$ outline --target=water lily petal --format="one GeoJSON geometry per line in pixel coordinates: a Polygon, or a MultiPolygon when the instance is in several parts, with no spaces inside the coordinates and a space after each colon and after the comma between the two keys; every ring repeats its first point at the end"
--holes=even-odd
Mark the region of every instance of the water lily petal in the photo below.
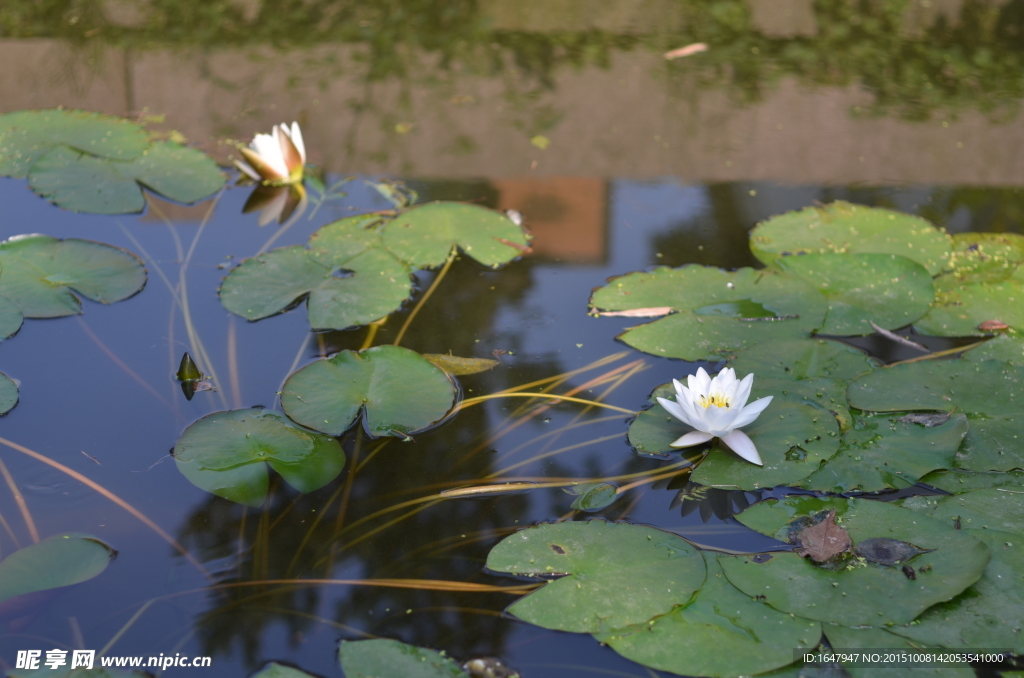
{"type": "Polygon", "coordinates": [[[714,437],[713,434],[700,431],[691,431],[671,443],[670,446],[680,448],[694,446],[706,442],[714,437]]]}
{"type": "Polygon", "coordinates": [[[711,384],[711,379],[703,367],[700,367],[695,375],[688,376],[688,385],[690,390],[698,400],[702,396],[707,396],[709,392],[709,388],[711,384]]]}
{"type": "Polygon", "coordinates": [[[684,420],[688,422],[698,421],[700,417],[694,404],[694,397],[687,387],[683,386],[678,380],[672,380],[676,388],[677,396],[676,400],[688,419],[684,420]]]}
{"type": "MultiPolygon", "coordinates": [[[[288,171],[278,138],[279,134],[275,126],[274,135],[256,134],[250,146],[260,162],[278,175],[271,179],[276,180],[282,180],[288,178],[288,171]]],[[[243,148],[243,153],[248,161],[263,175],[263,168],[254,162],[250,154],[245,154],[243,148]]]]}
{"type": "Polygon", "coordinates": [[[284,160],[287,170],[289,179],[294,179],[296,175],[300,176],[304,165],[303,157],[291,136],[287,125],[283,123],[274,128],[275,136],[278,140],[282,157],[284,160]]]}
{"type": "Polygon", "coordinates": [[[250,165],[247,162],[239,160],[235,160],[234,163],[237,168],[252,179],[256,181],[260,181],[263,179],[256,170],[250,165]]]}
{"type": "Polygon", "coordinates": [[[284,178],[275,167],[269,163],[257,152],[249,148],[240,148],[239,150],[247,163],[258,175],[259,179],[265,181],[276,181],[284,178]]]}
{"type": "Polygon", "coordinates": [[[701,416],[700,425],[694,427],[712,433],[716,436],[722,436],[728,434],[732,429],[737,427],[734,422],[740,412],[736,409],[711,405],[705,409],[703,408],[695,408],[701,416]]]}
{"type": "Polygon", "coordinates": [[[305,146],[301,130],[297,122],[293,122],[289,134],[291,140],[300,154],[303,163],[304,165],[307,159],[305,146]]]}
{"type": "Polygon", "coordinates": [[[732,396],[736,388],[736,379],[734,370],[731,368],[725,368],[712,380],[712,384],[710,389],[712,393],[720,393],[727,396],[732,396]]]}
{"type": "Polygon", "coordinates": [[[752,440],[743,432],[739,430],[735,430],[725,436],[721,437],[722,442],[732,449],[737,455],[746,460],[762,467],[763,463],[752,440]]]}
{"type": "Polygon", "coordinates": [[[733,428],[739,428],[747,425],[753,422],[770,403],[774,396],[768,396],[757,400],[743,408],[736,418],[733,423],[733,428]]]}
{"type": "Polygon", "coordinates": [[[666,411],[674,417],[687,424],[696,428],[695,422],[678,403],[664,398],[658,397],[657,400],[666,411]]]}
{"type": "Polygon", "coordinates": [[[739,383],[735,394],[732,401],[732,406],[738,410],[743,408],[746,404],[751,391],[754,373],[749,373],[739,383]]]}

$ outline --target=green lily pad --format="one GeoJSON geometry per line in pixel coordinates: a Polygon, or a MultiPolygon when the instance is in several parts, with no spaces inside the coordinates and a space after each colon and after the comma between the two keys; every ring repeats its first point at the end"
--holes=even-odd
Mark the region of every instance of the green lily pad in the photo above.
{"type": "Polygon", "coordinates": [[[997,361],[932,360],[899,365],[869,373],[852,382],[848,390],[848,398],[851,406],[864,410],[880,412],[917,410],[958,411],[967,414],[970,426],[964,445],[956,460],[956,467],[976,471],[1004,471],[1024,466],[1024,437],[1020,437],[1020,425],[1024,419],[1020,405],[1024,400],[1024,367],[1016,367],[997,361]]]}
{"type": "Polygon", "coordinates": [[[224,185],[224,177],[212,159],[196,149],[169,142],[161,142],[153,144],[131,162],[116,161],[81,153],[65,146],[57,146],[38,159],[29,173],[29,184],[33,191],[62,208],[74,211],[101,214],[119,214],[141,212],[146,203],[140,184],[169,199],[187,203],[195,202],[212,194],[224,185]]]}
{"type": "Polygon", "coordinates": [[[30,546],[17,550],[0,562],[0,602],[24,594],[67,586],[89,580],[103,572],[117,553],[101,541],[88,535],[76,533],[64,533],[50,537],[30,546]]]}
{"type": "Polygon", "coordinates": [[[595,633],[642,623],[671,611],[674,606],[687,603],[704,582],[706,570],[704,561],[694,547],[676,535],[645,526],[592,520],[538,525],[512,534],[497,544],[488,555],[486,568],[519,576],[549,577],[564,574],[511,605],[508,612],[525,621],[548,629],[595,633]]]}
{"type": "MultiPolygon", "coordinates": [[[[878,628],[850,628],[833,624],[824,624],[822,628],[833,649],[839,652],[843,650],[862,650],[866,651],[883,650],[904,650],[912,654],[921,654],[922,649],[920,645],[911,643],[886,629],[878,628]]],[[[912,668],[897,666],[885,666],[863,667],[845,666],[851,678],[903,678],[907,676],[926,675],[930,678],[972,678],[976,675],[970,664],[964,663],[960,665],[912,668]]],[[[928,643],[932,648],[936,644],[928,643]]]]}
{"type": "Polygon", "coordinates": [[[149,145],[149,136],[140,126],[121,118],[77,110],[48,109],[13,112],[0,116],[0,176],[25,178],[36,161],[53,148],[62,145],[90,155],[113,160],[129,161],[143,153],[149,145]]]}
{"type": "Polygon", "coordinates": [[[26,318],[60,317],[79,313],[82,305],[71,289],[85,298],[107,304],[128,298],[140,291],[146,282],[146,269],[136,256],[125,250],[97,242],[70,238],[62,240],[42,235],[26,235],[12,238],[0,243],[0,295],[15,305],[26,318]]]}
{"type": "Polygon", "coordinates": [[[885,209],[867,207],[839,201],[820,207],[811,207],[777,216],[757,225],[750,234],[750,250],[763,263],[770,265],[782,256],[810,253],[861,253],[894,254],[909,258],[920,264],[932,275],[936,275],[947,266],[952,248],[949,236],[922,218],[885,209]]]}
{"type": "Polygon", "coordinates": [[[758,378],[769,377],[782,379],[799,380],[821,377],[849,380],[875,369],[880,365],[878,360],[867,355],[864,351],[837,341],[822,339],[797,339],[756,345],[740,352],[728,364],[739,373],[755,373],[758,378]]]}
{"type": "Polygon", "coordinates": [[[342,329],[379,320],[398,309],[412,294],[410,274],[406,266],[380,248],[378,236],[362,227],[365,217],[345,219],[325,227],[311,239],[312,250],[298,245],[281,248],[246,260],[226,277],[220,289],[220,301],[229,311],[253,321],[280,313],[305,296],[310,325],[315,329],[342,329]]]}
{"type": "Polygon", "coordinates": [[[401,437],[428,428],[443,418],[452,407],[455,396],[454,384],[445,372],[412,350],[394,346],[380,346],[357,352],[345,350],[328,359],[318,360],[292,374],[285,383],[282,393],[282,406],[291,419],[310,428],[337,436],[348,429],[362,412],[365,430],[372,436],[388,435],[401,437]]]}
{"type": "MultiPolygon", "coordinates": [[[[19,308],[5,297],[0,296],[0,341],[10,337],[17,333],[20,329],[23,322],[23,316],[19,308]]],[[[3,272],[0,268],[0,279],[2,279],[3,272]]]]}
{"type": "Polygon", "coordinates": [[[977,362],[987,360],[998,360],[1018,366],[1024,366],[1024,338],[1019,333],[999,335],[977,347],[964,352],[961,356],[963,360],[977,362]]]}
{"type": "Polygon", "coordinates": [[[616,486],[609,483],[586,483],[564,489],[568,493],[577,495],[570,508],[587,512],[596,511],[606,507],[614,502],[618,495],[616,486]]]}
{"type": "Polygon", "coordinates": [[[837,254],[827,253],[779,258],[775,264],[786,272],[807,281],[821,292],[828,300],[828,312],[819,333],[835,335],[866,335],[874,332],[871,322],[885,329],[893,329],[908,325],[928,312],[935,295],[931,277],[926,269],[913,260],[894,254],[837,254]]]}
{"type": "MultiPolygon", "coordinates": [[[[96,666],[92,669],[77,668],[73,669],[64,668],[55,670],[47,667],[43,664],[42,668],[34,670],[9,669],[5,676],[9,678],[152,678],[151,674],[140,671],[126,671],[121,669],[96,666]]],[[[45,662],[45,654],[40,658],[41,662],[45,662]]]]}
{"type": "Polygon", "coordinates": [[[922,478],[921,482],[952,494],[960,494],[979,489],[1004,488],[1013,489],[1024,485],[1024,471],[996,472],[974,472],[959,470],[943,470],[930,473],[922,478]]]}
{"type": "Polygon", "coordinates": [[[821,624],[782,613],[737,590],[725,577],[719,564],[720,555],[704,550],[708,574],[705,582],[693,601],[641,624],[600,634],[597,638],[628,659],[652,668],[689,676],[729,676],[758,674],[793,662],[793,649],[812,648],[818,644],[821,634],[821,624]]]}
{"type": "Polygon", "coordinates": [[[932,517],[952,526],[957,518],[962,529],[988,529],[1014,533],[1024,539],[1024,489],[993,488],[970,491],[966,493],[939,498],[935,508],[929,513],[932,517]]]}
{"type": "Polygon", "coordinates": [[[178,468],[187,479],[198,487],[221,497],[250,506],[260,506],[267,495],[269,481],[266,464],[278,472],[287,483],[301,492],[311,492],[325,485],[338,476],[345,464],[344,452],[336,439],[293,425],[278,413],[260,408],[213,413],[191,424],[177,441],[173,453],[178,468]]]}
{"type": "Polygon", "coordinates": [[[952,468],[957,451],[968,430],[967,417],[962,414],[954,414],[949,420],[938,426],[926,427],[919,424],[900,421],[899,417],[883,415],[866,415],[858,417],[853,428],[844,434],[839,453],[832,457],[818,470],[798,484],[801,488],[825,492],[842,493],[854,491],[869,492],[910,487],[931,471],[952,468]]]}
{"type": "Polygon", "coordinates": [[[937,282],[938,291],[935,304],[927,314],[914,323],[915,330],[922,334],[936,336],[981,336],[988,333],[978,327],[982,322],[999,319],[1017,332],[1024,332],[1024,281],[1009,280],[997,283],[951,284],[939,287],[940,278],[937,282]]]}
{"type": "Polygon", "coordinates": [[[792,396],[794,400],[812,404],[822,407],[836,417],[840,431],[845,431],[852,425],[853,419],[848,407],[846,399],[847,382],[841,379],[825,377],[801,379],[796,381],[769,377],[762,378],[759,373],[756,383],[759,390],[767,394],[780,394],[784,396],[792,396]]]}
{"type": "Polygon", "coordinates": [[[990,558],[989,550],[982,542],[942,522],[888,503],[863,499],[821,498],[809,496],[790,496],[780,500],[770,500],[755,505],[737,517],[740,522],[764,534],[787,541],[791,524],[834,508],[839,524],[848,531],[855,545],[863,540],[882,537],[906,541],[921,549],[931,549],[908,562],[920,573],[913,581],[899,567],[888,567],[851,559],[845,567],[831,568],[816,566],[795,553],[775,553],[768,556],[741,556],[720,560],[726,575],[734,585],[748,595],[759,596],[776,609],[803,617],[850,626],[878,626],[909,623],[931,605],[951,599],[979,579],[990,558]]]}
{"type": "Polygon", "coordinates": [[[529,240],[524,230],[504,214],[475,205],[452,202],[437,202],[409,209],[386,223],[382,230],[382,238],[385,246],[399,258],[418,268],[429,268],[442,265],[456,245],[468,256],[485,265],[495,268],[520,256],[529,246],[529,240]]]}
{"type": "Polygon", "coordinates": [[[19,390],[17,384],[5,374],[0,371],[0,415],[5,414],[16,406],[19,399],[19,390]]]}
{"type": "Polygon", "coordinates": [[[651,272],[638,272],[615,278],[592,294],[590,305],[595,309],[618,311],[657,307],[671,307],[677,312],[650,323],[631,328],[618,337],[628,345],[650,354],[693,361],[728,356],[755,344],[807,337],[821,326],[827,307],[824,297],[804,281],[772,271],[756,271],[747,267],[731,273],[718,268],[689,265],[677,269],[659,268],[651,272]],[[771,318],[757,316],[748,318],[720,313],[707,314],[707,308],[729,304],[738,308],[741,301],[755,303],[774,314],[771,318]]]}
{"type": "Polygon", "coordinates": [[[339,659],[346,678],[469,678],[467,674],[450,658],[438,652],[387,639],[370,639],[372,640],[342,641],[339,646],[339,659]]]}
{"type": "Polygon", "coordinates": [[[995,648],[1012,649],[1017,654],[1024,653],[1024,546],[1021,533],[1011,533],[988,529],[964,529],[967,533],[985,543],[993,555],[980,580],[950,602],[941,603],[926,611],[912,624],[891,627],[891,632],[920,643],[949,648],[995,648]]]}
{"type": "Polygon", "coordinates": [[[258,672],[250,678],[316,678],[312,675],[296,668],[274,662],[270,662],[258,672]]]}
{"type": "Polygon", "coordinates": [[[975,233],[971,232],[953,235],[954,252],[951,258],[952,271],[948,274],[960,282],[983,283],[1000,282],[1010,277],[1024,261],[1024,236],[1014,233],[975,233]]]}

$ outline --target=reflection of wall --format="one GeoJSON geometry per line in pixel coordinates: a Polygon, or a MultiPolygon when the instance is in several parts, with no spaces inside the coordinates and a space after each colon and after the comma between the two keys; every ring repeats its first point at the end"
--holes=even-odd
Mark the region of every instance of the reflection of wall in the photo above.
{"type": "Polygon", "coordinates": [[[607,187],[604,179],[575,177],[558,177],[537,178],[497,179],[493,184],[499,193],[498,209],[515,209],[525,215],[526,225],[535,237],[532,247],[537,255],[569,263],[594,264],[604,263],[606,256],[606,215],[607,187]]]}

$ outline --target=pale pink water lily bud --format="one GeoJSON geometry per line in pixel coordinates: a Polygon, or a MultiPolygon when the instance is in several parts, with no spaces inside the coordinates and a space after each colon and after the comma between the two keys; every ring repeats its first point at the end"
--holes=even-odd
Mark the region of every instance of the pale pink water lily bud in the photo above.
{"type": "Polygon", "coordinates": [[[747,435],[738,429],[753,422],[770,403],[774,396],[768,396],[747,404],[751,390],[754,374],[749,374],[738,382],[733,368],[725,368],[712,379],[703,368],[699,368],[696,375],[688,376],[688,387],[684,386],[677,380],[672,380],[677,394],[675,402],[659,397],[658,402],[673,416],[696,429],[671,443],[673,447],[688,447],[700,444],[716,437],[744,459],[758,465],[763,463],[753,442],[747,435]]]}
{"type": "Polygon", "coordinates": [[[271,134],[257,134],[248,147],[238,149],[246,160],[234,162],[240,171],[256,181],[271,184],[287,184],[302,182],[306,153],[302,134],[297,122],[293,122],[290,127],[285,123],[274,126],[271,134]]]}

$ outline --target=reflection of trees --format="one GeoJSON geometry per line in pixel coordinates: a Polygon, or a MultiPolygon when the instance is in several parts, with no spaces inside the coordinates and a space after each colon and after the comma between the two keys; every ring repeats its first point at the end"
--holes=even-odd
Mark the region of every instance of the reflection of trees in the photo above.
{"type": "Polygon", "coordinates": [[[967,218],[966,229],[959,224],[957,230],[980,232],[1024,232],[1024,190],[1017,188],[986,188],[962,187],[937,190],[932,196],[932,200],[921,208],[921,215],[938,224],[951,226],[955,216],[965,214],[967,218]]]}

